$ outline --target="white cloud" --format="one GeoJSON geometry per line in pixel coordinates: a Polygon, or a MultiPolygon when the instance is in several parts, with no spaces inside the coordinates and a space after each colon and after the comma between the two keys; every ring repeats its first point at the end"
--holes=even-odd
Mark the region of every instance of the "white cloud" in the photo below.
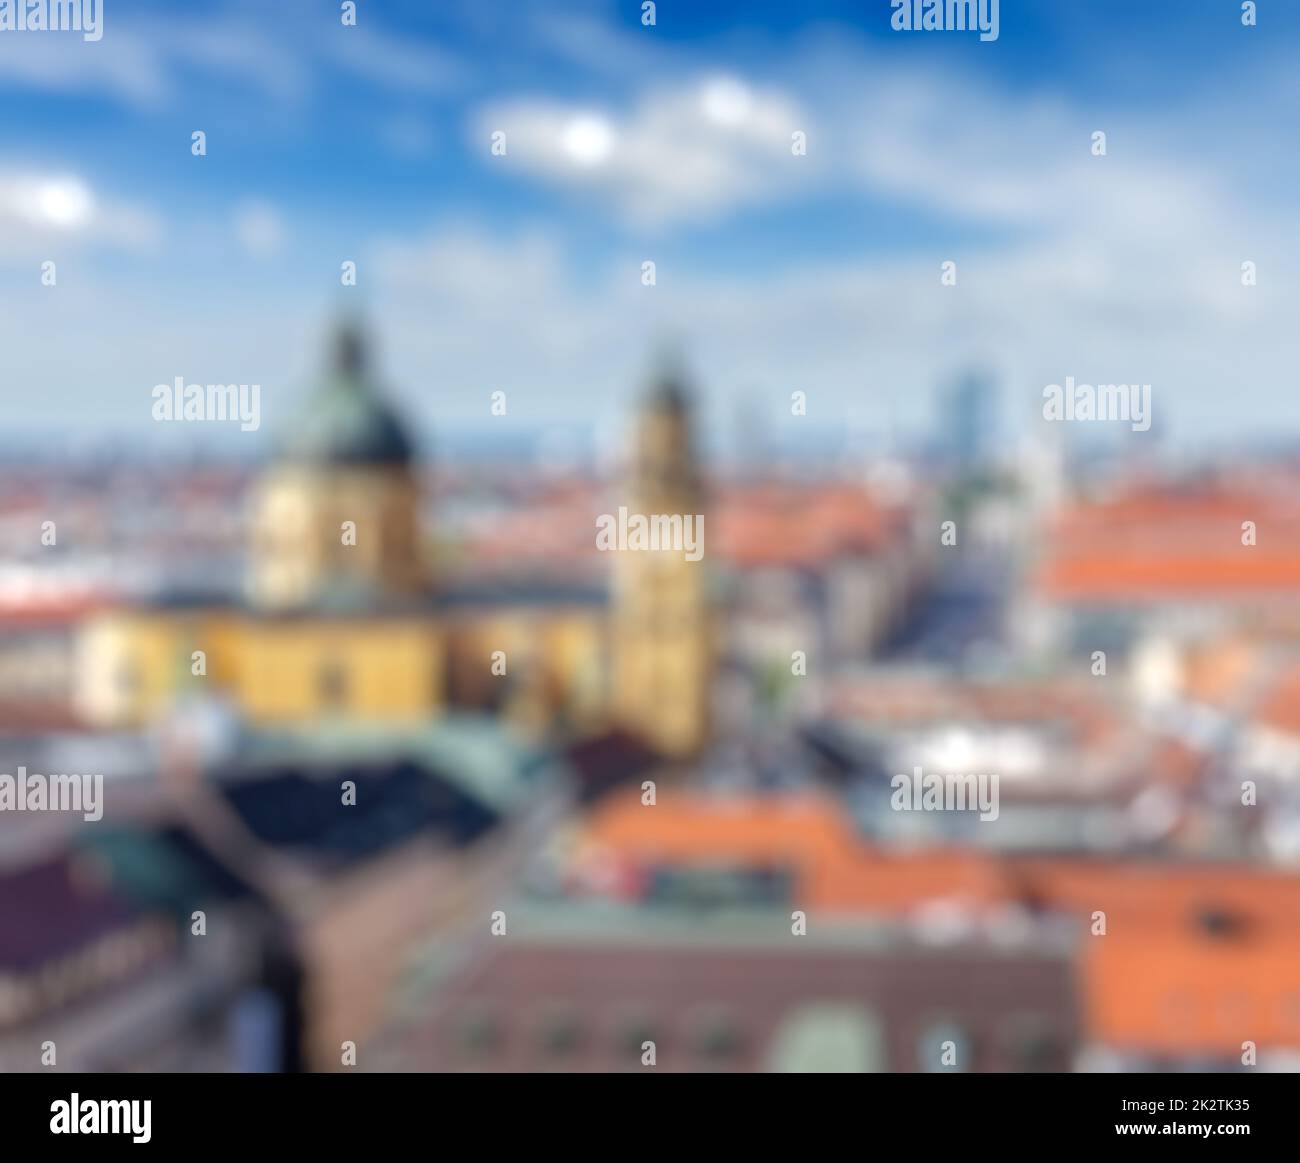
{"type": "Polygon", "coordinates": [[[94,199],[87,185],[73,177],[52,177],[18,176],[7,179],[0,187],[0,202],[14,218],[37,230],[74,231],[81,229],[89,222],[94,212],[94,199]]]}
{"type": "Polygon", "coordinates": [[[801,159],[791,155],[792,132],[808,128],[808,121],[791,98],[777,90],[755,87],[731,75],[705,75],[691,83],[648,93],[627,114],[547,99],[518,99],[486,107],[473,118],[474,141],[485,142],[498,130],[506,132],[507,157],[490,159],[512,171],[576,190],[594,191],[629,221],[656,224],[713,217],[736,207],[772,201],[798,181],[801,159]]]}
{"type": "MultiPolygon", "coordinates": [[[[624,77],[654,77],[626,109],[599,102],[523,96],[492,102],[470,116],[471,146],[503,177],[530,178],[571,192],[614,219],[632,225],[658,226],[707,221],[758,206],[798,206],[818,197],[860,194],[885,207],[894,204],[951,222],[1024,230],[1126,225],[1137,235],[1216,214],[1223,208],[1222,171],[1174,114],[1159,117],[1075,109],[1061,97],[996,89],[973,74],[919,67],[877,52],[813,42],[791,51],[764,72],[762,82],[734,73],[699,68],[667,54],[660,68],[630,67],[645,51],[621,37],[579,22],[579,61],[592,69],[601,47],[614,51],[624,77]],[[1100,116],[1111,133],[1110,156],[1093,158],[1089,147],[1100,116]],[[507,132],[508,156],[489,157],[485,144],[496,129],[507,132]],[[807,156],[792,156],[790,135],[799,129],[807,136],[807,156]]],[[[1202,138],[1228,148],[1234,135],[1221,126],[1202,138]]]]}
{"type": "Polygon", "coordinates": [[[154,245],[164,232],[161,220],[152,210],[100,196],[82,179],[74,174],[13,170],[0,172],[0,261],[27,262],[35,258],[50,258],[69,246],[86,246],[125,250],[144,250],[154,245]]]}

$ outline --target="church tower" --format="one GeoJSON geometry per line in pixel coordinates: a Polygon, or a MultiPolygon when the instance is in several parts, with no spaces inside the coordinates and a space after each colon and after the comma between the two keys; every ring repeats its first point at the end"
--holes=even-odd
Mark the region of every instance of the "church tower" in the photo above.
{"type": "Polygon", "coordinates": [[[249,586],[252,601],[265,609],[283,609],[338,602],[378,603],[417,596],[427,581],[421,557],[419,490],[413,446],[399,420],[382,398],[370,376],[363,337],[355,324],[344,324],[335,335],[330,369],[288,428],[281,461],[264,477],[255,504],[249,586]]]}
{"type": "Polygon", "coordinates": [[[619,550],[615,561],[612,621],[614,703],[617,720],[670,758],[687,758],[699,752],[707,741],[713,651],[706,562],[708,550],[703,521],[703,489],[693,443],[689,401],[677,368],[663,368],[638,415],[630,477],[623,502],[631,514],[680,516],[694,520],[704,556],[689,561],[685,549],[619,550]]]}

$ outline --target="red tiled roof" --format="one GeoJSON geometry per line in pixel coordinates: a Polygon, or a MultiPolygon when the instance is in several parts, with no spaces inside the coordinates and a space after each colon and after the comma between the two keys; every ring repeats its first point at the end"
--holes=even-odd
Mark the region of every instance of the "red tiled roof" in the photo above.
{"type": "MultiPolygon", "coordinates": [[[[906,511],[880,502],[858,486],[824,485],[724,487],[706,500],[705,544],[707,554],[740,567],[781,566],[816,568],[842,556],[873,554],[906,535],[906,511]]],[[[465,557],[479,570],[520,562],[549,563],[571,572],[601,565],[595,545],[595,518],[612,507],[610,499],[594,487],[584,490],[571,489],[522,503],[509,513],[493,514],[471,523],[465,535],[465,557]]]]}
{"type": "Polygon", "coordinates": [[[724,490],[714,503],[717,553],[735,565],[750,567],[769,565],[815,567],[839,557],[876,553],[906,532],[903,510],[882,504],[867,491],[853,486],[837,484],[825,486],[765,486],[724,490]]]}

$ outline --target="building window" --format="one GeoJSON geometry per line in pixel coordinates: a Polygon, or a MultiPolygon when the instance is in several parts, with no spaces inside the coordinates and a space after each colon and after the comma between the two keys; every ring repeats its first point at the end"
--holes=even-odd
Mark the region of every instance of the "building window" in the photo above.
{"type": "Polygon", "coordinates": [[[743,1050],[743,1036],[738,1023],[729,1011],[719,1008],[700,1013],[694,1032],[694,1040],[697,1051],[702,1058],[718,1062],[732,1059],[743,1050]]]}
{"type": "Polygon", "coordinates": [[[540,1022],[539,1039],[544,1055],[552,1058],[570,1055],[578,1049],[582,1042],[580,1022],[577,1015],[566,1008],[557,1008],[545,1014],[540,1022]]]}
{"type": "Polygon", "coordinates": [[[348,678],[345,666],[340,662],[333,660],[324,665],[321,670],[318,681],[319,694],[322,704],[327,707],[337,708],[346,705],[348,698],[348,678]]]}
{"type": "Polygon", "coordinates": [[[868,1007],[850,1002],[809,1002],[797,1006],[784,1016],[766,1053],[770,1070],[783,1073],[864,1073],[883,1072],[888,1068],[884,1025],[876,1013],[868,1007]]]}
{"type": "Polygon", "coordinates": [[[1062,1046],[1050,1022],[1034,1015],[1021,1015],[1008,1022],[1006,1028],[1006,1037],[1010,1068],[1018,1072],[1050,1072],[1062,1069],[1062,1046]]]}
{"type": "Polygon", "coordinates": [[[498,1049],[504,1041],[501,1025],[494,1015],[484,1010],[474,1010],[464,1016],[457,1031],[458,1042],[462,1050],[474,1055],[480,1055],[490,1053],[498,1049]]]}

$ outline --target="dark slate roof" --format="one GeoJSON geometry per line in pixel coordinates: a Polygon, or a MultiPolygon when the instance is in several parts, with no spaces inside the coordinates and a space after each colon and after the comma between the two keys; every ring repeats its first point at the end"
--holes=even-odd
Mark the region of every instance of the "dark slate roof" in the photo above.
{"type": "Polygon", "coordinates": [[[515,576],[498,576],[445,587],[437,592],[437,606],[446,609],[505,606],[556,607],[601,607],[609,603],[609,589],[605,583],[566,582],[515,576]]]}
{"type": "Polygon", "coordinates": [[[572,772],[580,802],[590,803],[615,788],[639,780],[644,773],[660,765],[662,761],[658,754],[639,737],[620,729],[613,730],[578,741],[566,749],[565,758],[572,772]]]}
{"type": "Polygon", "coordinates": [[[221,791],[248,827],[263,843],[292,850],[328,866],[342,867],[360,861],[425,832],[454,843],[468,842],[495,823],[494,815],[447,783],[432,778],[415,764],[404,763],[370,768],[340,768],[332,779],[323,779],[287,768],[254,779],[221,784],[221,791]],[[342,782],[346,779],[356,782],[356,804],[342,803],[342,782]]]}

